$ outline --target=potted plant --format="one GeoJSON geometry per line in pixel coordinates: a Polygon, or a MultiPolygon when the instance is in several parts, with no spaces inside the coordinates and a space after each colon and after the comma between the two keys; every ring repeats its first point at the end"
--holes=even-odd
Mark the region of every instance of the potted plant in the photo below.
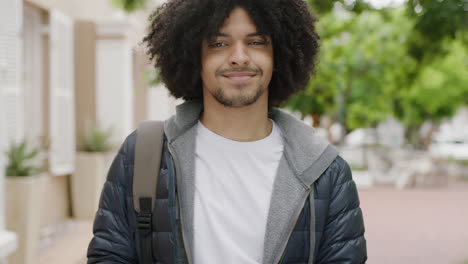
{"type": "Polygon", "coordinates": [[[100,196],[112,158],[112,147],[109,141],[111,132],[100,129],[96,127],[91,127],[85,135],[76,157],[76,164],[75,171],[72,175],[71,180],[72,202],[72,210],[74,217],[79,219],[92,220],[97,210],[100,196]]]}
{"type": "Polygon", "coordinates": [[[40,153],[47,148],[47,144],[43,141],[39,146],[31,148],[25,140],[21,142],[17,143],[12,142],[6,152],[7,160],[5,185],[6,201],[6,227],[17,234],[18,242],[17,250],[8,258],[10,264],[26,264],[33,263],[38,249],[42,199],[45,186],[45,168],[42,164],[44,163],[40,153]]]}

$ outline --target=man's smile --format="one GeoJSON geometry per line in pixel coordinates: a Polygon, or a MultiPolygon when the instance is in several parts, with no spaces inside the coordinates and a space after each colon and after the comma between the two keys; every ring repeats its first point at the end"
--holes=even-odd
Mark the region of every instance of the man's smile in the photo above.
{"type": "Polygon", "coordinates": [[[257,74],[252,72],[228,72],[221,75],[229,81],[236,84],[244,84],[248,82],[258,75],[257,74]]]}

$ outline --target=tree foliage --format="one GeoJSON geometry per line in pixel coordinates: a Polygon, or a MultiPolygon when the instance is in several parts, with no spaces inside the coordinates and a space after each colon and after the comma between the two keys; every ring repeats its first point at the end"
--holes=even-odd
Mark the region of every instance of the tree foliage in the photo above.
{"type": "Polygon", "coordinates": [[[130,13],[143,8],[145,7],[147,0],[111,0],[111,3],[116,7],[123,10],[128,13],[130,13]]]}
{"type": "Polygon", "coordinates": [[[357,128],[373,126],[386,118],[391,111],[393,94],[403,85],[407,70],[415,66],[414,61],[406,55],[405,51],[402,47],[405,43],[407,34],[411,28],[411,23],[400,18],[404,13],[400,10],[385,11],[368,10],[360,13],[352,12],[344,8],[341,8],[321,16],[318,26],[318,30],[322,37],[320,60],[317,73],[311,80],[307,90],[293,98],[286,106],[292,109],[311,114],[317,112],[321,115],[326,114],[332,114],[350,130],[357,128]]]}
{"type": "Polygon", "coordinates": [[[290,100],[286,106],[304,114],[317,112],[321,115],[326,114],[337,117],[349,130],[357,128],[373,126],[390,115],[394,115],[404,123],[407,127],[417,129],[426,121],[438,122],[444,118],[452,116],[460,105],[468,104],[467,55],[467,5],[464,0],[408,0],[404,7],[394,8],[375,9],[365,1],[319,0],[308,0],[311,7],[319,16],[318,30],[322,38],[320,60],[317,73],[310,82],[308,89],[290,100]]]}
{"type": "Polygon", "coordinates": [[[402,119],[407,126],[419,126],[427,120],[438,122],[444,118],[452,116],[461,104],[468,104],[468,76],[467,71],[468,67],[468,53],[466,47],[459,39],[448,44],[446,48],[448,51],[447,55],[437,59],[423,68],[417,78],[409,89],[403,92],[402,100],[404,113],[402,119]]]}
{"type": "Polygon", "coordinates": [[[468,23],[468,11],[467,13],[468,4],[466,0],[408,0],[406,4],[407,16],[415,21],[413,34],[408,46],[409,54],[419,61],[423,63],[433,59],[438,56],[445,55],[448,51],[446,48],[445,42],[454,40],[461,37],[460,34],[465,35],[461,41],[468,45],[466,34],[468,23]]]}

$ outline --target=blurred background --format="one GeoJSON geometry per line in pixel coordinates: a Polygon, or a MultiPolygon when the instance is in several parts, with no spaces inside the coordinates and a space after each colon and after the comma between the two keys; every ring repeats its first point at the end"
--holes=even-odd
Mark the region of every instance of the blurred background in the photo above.
{"type": "MultiPolygon", "coordinates": [[[[321,50],[318,69],[305,91],[295,95],[281,107],[297,116],[340,149],[341,154],[350,164],[359,190],[366,228],[369,263],[428,264],[468,264],[468,1],[459,0],[307,0],[312,10],[320,18],[316,26],[321,38],[321,50]]],[[[92,222],[109,165],[123,139],[135,129],[141,119],[167,119],[181,101],[169,96],[147,56],[141,41],[147,29],[149,14],[164,0],[0,0],[0,263],[26,264],[35,263],[85,263],[87,246],[92,236],[92,222]]]]}

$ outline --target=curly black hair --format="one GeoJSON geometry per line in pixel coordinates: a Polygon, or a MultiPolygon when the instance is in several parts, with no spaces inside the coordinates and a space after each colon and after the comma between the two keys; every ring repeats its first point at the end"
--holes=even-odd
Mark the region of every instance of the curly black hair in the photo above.
{"type": "Polygon", "coordinates": [[[201,45],[203,41],[216,33],[232,10],[236,7],[242,7],[247,10],[257,27],[257,32],[271,37],[273,45],[274,65],[274,71],[269,86],[269,106],[277,106],[283,102],[292,94],[305,88],[311,75],[315,71],[316,59],[319,48],[319,37],[315,29],[316,18],[312,14],[305,0],[170,0],[155,11],[150,17],[150,26],[148,35],[142,41],[148,46],[148,54],[160,71],[160,77],[174,97],[189,100],[202,100],[201,59],[201,45]]]}

